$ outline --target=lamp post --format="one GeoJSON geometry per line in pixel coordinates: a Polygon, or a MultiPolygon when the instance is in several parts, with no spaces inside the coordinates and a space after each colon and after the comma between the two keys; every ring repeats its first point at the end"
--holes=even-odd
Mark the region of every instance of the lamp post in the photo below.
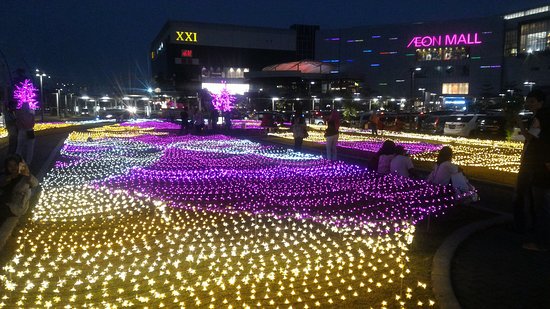
{"type": "Polygon", "coordinates": [[[275,111],[275,101],[279,99],[278,97],[273,97],[271,98],[272,102],[272,111],[275,111]]]}
{"type": "Polygon", "coordinates": [[[45,73],[40,73],[40,72],[37,68],[36,70],[36,76],[39,77],[40,83],[40,92],[41,110],[41,122],[44,122],[44,112],[45,106],[43,96],[43,77],[45,77],[48,75],[45,73]]]}
{"type": "Polygon", "coordinates": [[[63,89],[56,89],[56,105],[57,117],[60,117],[60,113],[59,109],[60,109],[59,101],[60,91],[63,89]]]}
{"type": "Polygon", "coordinates": [[[335,98],[332,100],[332,109],[335,109],[335,101],[339,102],[343,99],[339,97],[335,98]]]}
{"type": "Polygon", "coordinates": [[[531,92],[533,87],[536,83],[532,81],[528,81],[524,82],[524,86],[526,87],[529,87],[529,92],[531,92]]]}
{"type": "Polygon", "coordinates": [[[420,66],[415,68],[411,68],[411,77],[410,96],[411,104],[410,102],[411,109],[414,104],[414,94],[415,80],[415,76],[416,72],[422,71],[421,70],[420,66]]]}
{"type": "Polygon", "coordinates": [[[425,96],[426,88],[418,88],[419,92],[420,90],[422,94],[421,99],[421,108],[424,108],[425,103],[426,99],[425,96]]]}

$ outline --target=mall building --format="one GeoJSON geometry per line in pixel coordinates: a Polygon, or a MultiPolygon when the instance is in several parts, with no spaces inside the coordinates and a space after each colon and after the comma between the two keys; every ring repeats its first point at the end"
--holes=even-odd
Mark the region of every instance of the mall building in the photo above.
{"type": "Polygon", "coordinates": [[[153,80],[162,91],[175,91],[187,95],[196,95],[197,91],[203,88],[218,88],[222,80],[232,87],[232,91],[243,94],[249,91],[249,86],[245,79],[245,74],[251,71],[260,71],[265,67],[273,64],[315,58],[315,34],[319,26],[294,25],[287,29],[216,24],[192,22],[175,22],[171,21],[166,23],[151,45],[150,57],[153,80]]]}
{"type": "MultiPolygon", "coordinates": [[[[315,87],[308,86],[307,96],[329,98],[335,81],[351,80],[361,87],[361,99],[382,98],[399,102],[403,109],[407,103],[414,101],[416,106],[427,110],[451,106],[462,108],[470,101],[482,97],[498,97],[507,92],[525,93],[534,87],[550,90],[550,6],[543,6],[502,16],[434,22],[365,26],[337,29],[323,29],[310,25],[295,25],[285,29],[185,22],[167,22],[152,44],[150,54],[153,79],[161,89],[170,89],[190,94],[196,93],[197,89],[213,87],[223,80],[230,84],[244,85],[236,93],[249,95],[270,89],[286,87],[285,82],[302,81],[302,85],[320,85],[315,87]]],[[[267,97],[280,95],[276,93],[264,93],[267,97]]]]}
{"type": "Polygon", "coordinates": [[[320,30],[317,37],[316,54],[320,61],[337,65],[334,73],[363,80],[370,93],[374,95],[395,98],[403,102],[412,98],[419,98],[417,104],[425,105],[435,101],[462,106],[467,102],[475,98],[500,95],[507,91],[520,91],[524,94],[534,87],[548,88],[550,84],[550,5],[501,16],[436,22],[357,27],[331,30],[320,30]]]}

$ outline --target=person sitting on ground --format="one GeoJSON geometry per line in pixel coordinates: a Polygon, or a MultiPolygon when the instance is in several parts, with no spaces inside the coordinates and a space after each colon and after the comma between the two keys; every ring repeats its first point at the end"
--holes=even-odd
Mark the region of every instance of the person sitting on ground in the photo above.
{"type": "MultiPolygon", "coordinates": [[[[386,162],[382,164],[387,164],[387,168],[388,172],[386,173],[389,173],[389,165],[391,162],[391,160],[395,154],[395,143],[391,140],[386,140],[372,158],[369,162],[368,166],[370,170],[378,171],[380,166],[379,162],[381,156],[391,156],[385,158],[386,162]]],[[[383,171],[384,167],[382,167],[383,171]]]]}
{"type": "Polygon", "coordinates": [[[38,180],[31,174],[27,165],[19,155],[10,155],[5,160],[5,174],[0,181],[0,220],[3,221],[8,217],[13,216],[22,216],[27,210],[31,193],[30,190],[38,185],[38,180]]]}
{"type": "Polygon", "coordinates": [[[390,169],[391,172],[404,177],[409,177],[414,174],[414,167],[413,163],[411,159],[408,155],[408,151],[401,145],[397,145],[395,149],[396,149],[396,156],[391,160],[390,169]]]}
{"type": "Polygon", "coordinates": [[[389,174],[390,172],[390,166],[391,162],[394,158],[396,155],[396,146],[394,142],[389,140],[385,142],[384,143],[379,152],[379,157],[378,161],[377,172],[381,174],[389,174]]]}
{"type": "Polygon", "coordinates": [[[438,154],[436,164],[432,172],[428,177],[427,181],[435,184],[446,185],[450,184],[452,175],[461,172],[460,168],[456,165],[451,162],[453,154],[452,150],[449,146],[445,146],[441,148],[438,154]]]}

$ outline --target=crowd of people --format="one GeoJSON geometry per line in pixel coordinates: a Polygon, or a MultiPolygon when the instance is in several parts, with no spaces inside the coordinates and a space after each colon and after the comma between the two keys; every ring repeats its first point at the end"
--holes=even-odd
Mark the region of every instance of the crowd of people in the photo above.
{"type": "MultiPolygon", "coordinates": [[[[184,106],[180,113],[181,127],[180,131],[180,135],[185,135],[193,133],[193,134],[198,135],[204,133],[207,128],[213,132],[217,132],[219,128],[218,127],[219,114],[218,110],[214,109],[208,114],[208,125],[206,124],[205,119],[205,114],[202,110],[197,107],[189,111],[187,107],[188,106],[184,106]]],[[[231,129],[231,116],[229,112],[225,112],[223,115],[223,120],[226,131],[231,129]]]]}

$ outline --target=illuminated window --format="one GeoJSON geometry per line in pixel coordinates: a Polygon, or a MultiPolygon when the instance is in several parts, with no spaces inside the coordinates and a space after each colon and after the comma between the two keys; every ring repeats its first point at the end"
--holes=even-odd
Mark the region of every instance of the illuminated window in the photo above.
{"type": "Polygon", "coordinates": [[[470,56],[470,51],[469,47],[447,47],[445,48],[441,47],[439,48],[432,48],[416,49],[416,55],[417,61],[444,61],[457,60],[468,59],[470,56]]]}
{"type": "Polygon", "coordinates": [[[517,37],[518,33],[517,30],[510,30],[512,31],[507,31],[505,36],[504,53],[505,56],[516,56],[517,54],[517,37]]]}
{"type": "Polygon", "coordinates": [[[469,92],[469,83],[443,83],[442,88],[442,94],[468,94],[469,92]]]}
{"type": "Polygon", "coordinates": [[[522,53],[529,53],[541,51],[545,50],[550,48],[549,39],[548,34],[550,34],[550,20],[545,20],[521,25],[520,33],[520,48],[522,53]]]}

